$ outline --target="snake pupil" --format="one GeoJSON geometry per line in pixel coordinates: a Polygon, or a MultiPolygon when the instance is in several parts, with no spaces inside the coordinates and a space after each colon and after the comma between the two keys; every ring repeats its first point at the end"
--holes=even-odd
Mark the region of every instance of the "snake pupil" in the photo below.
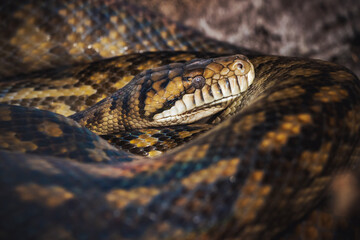
{"type": "Polygon", "coordinates": [[[195,76],[192,81],[192,85],[197,89],[198,89],[202,88],[205,84],[205,78],[202,76],[195,76]]]}

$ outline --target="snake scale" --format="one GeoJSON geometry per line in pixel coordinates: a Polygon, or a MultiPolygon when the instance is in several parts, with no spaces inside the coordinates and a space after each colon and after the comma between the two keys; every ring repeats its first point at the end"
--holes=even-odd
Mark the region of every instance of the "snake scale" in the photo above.
{"type": "Polygon", "coordinates": [[[330,206],[328,192],[334,178],[343,171],[357,170],[360,157],[360,81],[350,70],[336,64],[319,60],[267,55],[208,38],[195,31],[165,19],[147,10],[121,1],[104,0],[82,1],[48,1],[27,0],[23,1],[4,1],[0,6],[0,77],[0,220],[0,239],[308,239],[359,238],[359,217],[341,215],[330,206]],[[198,134],[186,143],[156,157],[158,149],[154,147],[155,135],[187,138],[189,131],[198,134]],[[125,130],[123,138],[131,143],[120,150],[105,140],[125,130]],[[154,157],[150,158],[132,155],[133,152],[154,157]],[[165,124],[176,125],[165,130],[160,127],[165,124]],[[197,128],[211,125],[211,130],[197,128]]]}

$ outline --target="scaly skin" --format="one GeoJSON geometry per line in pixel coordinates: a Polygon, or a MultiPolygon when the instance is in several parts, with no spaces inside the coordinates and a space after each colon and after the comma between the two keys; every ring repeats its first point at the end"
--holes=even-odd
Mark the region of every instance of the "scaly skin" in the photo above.
{"type": "MultiPolygon", "coordinates": [[[[230,106],[237,109],[233,116],[192,141],[163,155],[151,159],[138,157],[119,151],[96,135],[72,120],[48,111],[9,105],[0,105],[0,190],[0,238],[9,239],[242,239],[262,239],[277,238],[299,220],[310,215],[334,224],[305,225],[296,237],[319,238],[324,236],[337,237],[336,219],[315,209],[322,200],[331,181],[338,172],[358,166],[359,157],[360,85],[358,78],[343,67],[324,61],[288,57],[246,54],[255,69],[255,80],[243,96],[240,102],[230,106]]],[[[2,59],[14,67],[2,75],[41,68],[45,62],[52,66],[55,61],[40,56],[50,56],[70,62],[87,51],[81,50],[79,55],[74,49],[82,42],[65,26],[71,26],[81,32],[81,24],[88,22],[82,15],[101,16],[92,11],[81,11],[90,7],[82,1],[72,3],[56,1],[51,3],[36,4],[32,7],[3,7],[1,14],[7,22],[15,25],[6,36],[1,49],[7,53],[2,59]],[[63,28],[67,39],[60,50],[52,45],[56,35],[47,25],[63,28]],[[32,33],[37,43],[44,39],[51,47],[47,51],[40,43],[39,48],[22,44],[30,39],[32,33]],[[48,19],[42,20],[44,12],[48,12],[48,19]],[[40,31],[32,31],[40,24],[40,31]],[[33,65],[24,56],[34,60],[33,65]],[[17,55],[10,54],[14,48],[17,55]],[[39,49],[32,54],[27,51],[39,49]]],[[[9,87],[20,96],[14,103],[31,105],[30,100],[22,100],[21,90],[42,93],[52,85],[63,86],[64,76],[68,77],[67,88],[83,86],[86,91],[77,95],[89,96],[102,93],[96,83],[79,80],[81,66],[43,71],[13,78],[17,83],[12,85],[8,78],[4,79],[0,88],[6,95],[9,87]],[[49,81],[43,89],[26,89],[27,78],[32,84],[52,72],[59,74],[59,82],[49,81]]],[[[131,55],[118,58],[118,65],[114,59],[84,66],[96,65],[118,70],[120,76],[114,85],[129,76],[141,72],[125,73],[121,71],[139,68],[143,70],[163,65],[159,62],[143,61],[143,57],[158,53],[146,53],[145,55],[131,55]]],[[[183,41],[192,47],[193,42],[174,33],[187,33],[176,25],[164,25],[165,33],[158,35],[165,39],[178,38],[180,46],[183,41]]],[[[124,8],[125,14],[104,20],[117,21],[121,19],[133,18],[146,20],[146,14],[127,14],[133,8],[124,8]]],[[[213,42],[199,35],[195,42],[208,42],[237,53],[247,53],[223,43],[213,42]]],[[[54,96],[62,106],[69,106],[68,116],[80,110],[70,106],[73,101],[54,96]]],[[[185,53],[160,53],[168,61],[183,57],[185,53]]],[[[156,45],[160,40],[152,41],[141,38],[140,43],[151,45],[157,50],[167,50],[156,45]]],[[[110,11],[112,16],[116,15],[116,6],[106,4],[100,6],[101,11],[110,11]]],[[[104,47],[114,34],[104,30],[106,40],[94,39],[104,47]]],[[[132,37],[143,31],[139,25],[129,24],[138,31],[132,32],[130,27],[125,27],[132,37]]],[[[53,101],[41,96],[37,100],[41,106],[51,106],[53,101]]],[[[348,229],[353,236],[357,236],[357,227],[348,229]]],[[[99,23],[98,29],[107,29],[108,25],[99,23]]],[[[91,43],[95,53],[104,53],[91,43]]],[[[108,71],[97,70],[100,76],[108,71]]],[[[98,1],[93,1],[94,6],[99,8],[98,1]]],[[[204,44],[204,50],[213,50],[204,44]]],[[[95,98],[84,102],[99,100],[95,98]]],[[[108,56],[99,54],[101,58],[108,56]]]]}
{"type": "Polygon", "coordinates": [[[184,63],[174,63],[145,71],[135,77],[124,87],[109,97],[102,100],[93,106],[70,117],[95,133],[102,135],[116,133],[120,131],[150,127],[172,126],[182,124],[189,124],[216,114],[224,110],[233,102],[241,102],[242,95],[252,83],[255,75],[253,66],[245,56],[241,55],[228,56],[208,59],[199,59],[184,63]]]}

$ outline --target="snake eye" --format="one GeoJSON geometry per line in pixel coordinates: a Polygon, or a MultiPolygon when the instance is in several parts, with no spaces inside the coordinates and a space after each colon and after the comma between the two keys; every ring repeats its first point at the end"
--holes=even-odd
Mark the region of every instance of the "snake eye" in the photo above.
{"type": "Polygon", "coordinates": [[[192,80],[192,85],[197,89],[198,89],[202,88],[205,84],[206,81],[204,77],[202,76],[195,76],[192,80]]]}

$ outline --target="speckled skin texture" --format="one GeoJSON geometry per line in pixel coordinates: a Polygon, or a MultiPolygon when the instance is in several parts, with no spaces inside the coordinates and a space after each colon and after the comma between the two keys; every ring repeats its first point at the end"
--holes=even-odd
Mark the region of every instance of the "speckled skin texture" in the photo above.
{"type": "MultiPolygon", "coordinates": [[[[118,150],[71,119],[46,110],[28,108],[32,101],[24,100],[24,106],[0,105],[0,217],[0,238],[9,239],[269,239],[309,239],[349,237],[356,239],[358,218],[351,216],[351,203],[335,198],[351,191],[351,169],[357,169],[359,160],[360,81],[350,70],[330,62],[300,58],[254,54],[250,51],[214,41],[197,34],[192,40],[185,37],[177,38],[187,31],[178,25],[161,25],[158,19],[148,24],[147,13],[128,14],[132,8],[121,8],[126,11],[116,19],[96,13],[110,9],[94,0],[94,8],[81,1],[74,3],[53,1],[55,5],[37,4],[29,8],[18,5],[6,5],[7,15],[3,12],[1,16],[14,24],[2,42],[1,49],[13,50],[16,54],[5,55],[2,61],[12,65],[8,68],[12,75],[23,68],[24,74],[13,77],[4,77],[1,81],[1,99],[10,92],[19,97],[15,103],[21,104],[22,99],[35,98],[36,105],[53,107],[49,97],[54,97],[61,110],[79,111],[70,105],[76,98],[86,105],[88,97],[106,92],[96,82],[111,76],[114,81],[109,87],[121,86],[141,70],[151,69],[162,64],[152,54],[163,57],[165,64],[197,58],[199,53],[170,52],[138,54],[77,66],[61,66],[55,70],[40,70],[29,75],[25,73],[47,64],[53,65],[65,56],[65,63],[76,63],[88,49],[100,59],[107,57],[110,37],[109,20],[128,23],[138,17],[144,20],[143,24],[132,24],[132,28],[126,27],[125,36],[143,43],[134,48],[130,43],[128,51],[146,50],[150,46],[165,51],[180,46],[188,45],[189,51],[199,47],[221,53],[245,53],[255,68],[255,79],[240,101],[230,107],[238,108],[235,114],[186,144],[155,158],[138,157],[118,150]],[[56,23],[58,29],[74,26],[75,32],[84,31],[85,37],[71,37],[74,32],[65,32],[65,43],[59,47],[50,47],[50,56],[41,43],[36,47],[26,41],[48,39],[58,39],[47,23],[56,23]],[[87,31],[80,23],[92,25],[81,16],[88,13],[103,21],[104,36],[85,40],[87,31]],[[344,185],[333,185],[331,181],[346,171],[350,176],[340,178],[344,185]],[[46,23],[40,21],[42,15],[36,9],[45,7],[48,12],[46,23]],[[162,36],[164,45],[157,45],[159,40],[146,42],[151,36],[162,36]],[[49,73],[59,74],[57,80],[49,81],[49,73]],[[30,90],[30,95],[24,94],[37,82],[41,84],[30,90]],[[329,188],[334,194],[330,203],[328,198],[329,188]],[[89,47],[77,52],[82,43],[89,47]],[[34,21],[25,12],[30,8],[34,21]],[[171,35],[159,34],[159,28],[171,35]],[[99,66],[94,72],[88,66],[99,66]],[[70,101],[61,94],[73,96],[70,101]],[[28,51],[37,55],[23,56],[28,51]],[[48,91],[60,86],[61,91],[48,91]],[[34,65],[29,64],[28,59],[35,60],[34,65]],[[95,82],[85,79],[92,76],[95,82]],[[55,57],[55,62],[46,56],[55,57]]],[[[90,61],[94,55],[89,55],[84,61],[90,61]]],[[[3,68],[3,76],[11,74],[3,68]]]]}

